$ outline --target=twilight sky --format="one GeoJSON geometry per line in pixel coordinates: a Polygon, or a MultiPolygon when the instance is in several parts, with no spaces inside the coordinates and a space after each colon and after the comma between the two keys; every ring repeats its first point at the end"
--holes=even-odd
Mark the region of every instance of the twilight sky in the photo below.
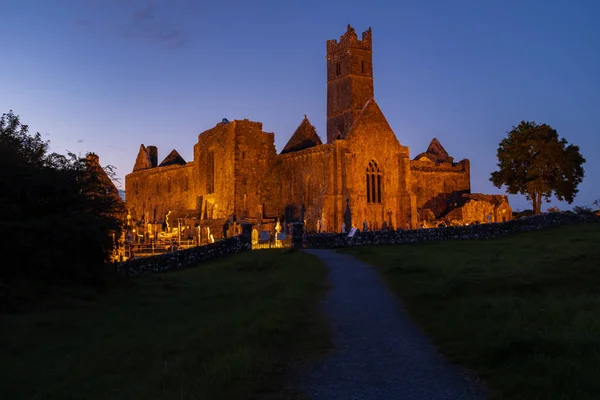
{"type": "MultiPolygon", "coordinates": [[[[281,0],[0,0],[3,57],[0,63],[0,114],[12,109],[33,132],[39,131],[57,153],[96,151],[103,165],[114,164],[124,189],[124,176],[131,172],[140,144],[159,146],[159,162],[174,148],[190,162],[198,134],[226,118],[262,121],[264,130],[276,133],[276,150],[281,150],[305,114],[325,141],[326,99],[325,41],[343,35],[349,22],[359,34],[371,25],[373,32],[375,98],[401,143],[410,147],[411,158],[424,151],[435,136],[456,160],[470,158],[472,192],[503,193],[487,180],[495,168],[497,144],[521,119],[547,123],[558,130],[560,136],[578,145],[587,160],[585,177],[574,205],[589,205],[600,196],[599,127],[600,91],[600,0],[431,0],[427,1],[281,0]]],[[[514,209],[532,208],[521,195],[509,197],[514,209]]],[[[571,206],[555,202],[562,210],[571,206]]]]}

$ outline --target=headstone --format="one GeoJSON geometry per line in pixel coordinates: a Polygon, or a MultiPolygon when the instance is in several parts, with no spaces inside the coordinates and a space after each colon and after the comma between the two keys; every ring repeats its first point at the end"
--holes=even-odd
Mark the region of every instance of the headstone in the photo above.
{"type": "Polygon", "coordinates": [[[349,238],[353,238],[358,230],[357,228],[353,227],[350,231],[348,235],[349,238]]]}

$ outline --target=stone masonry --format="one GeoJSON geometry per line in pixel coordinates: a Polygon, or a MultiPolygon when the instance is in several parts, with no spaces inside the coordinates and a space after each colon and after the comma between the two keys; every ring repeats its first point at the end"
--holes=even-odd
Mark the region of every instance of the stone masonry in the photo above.
{"type": "Polygon", "coordinates": [[[347,31],[337,40],[328,40],[326,45],[327,77],[327,141],[323,143],[315,128],[305,116],[283,150],[277,155],[274,143],[274,134],[262,130],[262,123],[245,120],[222,121],[198,136],[193,161],[186,162],[174,149],[159,165],[157,147],[141,145],[133,171],[126,176],[127,206],[132,218],[142,224],[163,222],[168,211],[184,213],[186,217],[196,219],[201,226],[210,226],[217,239],[222,236],[222,224],[227,220],[247,221],[253,224],[271,224],[278,220],[288,222],[305,222],[307,232],[341,232],[346,204],[350,206],[353,226],[362,228],[365,223],[372,230],[388,227],[408,229],[426,225],[498,222],[510,219],[512,215],[506,196],[486,195],[476,196],[470,193],[470,160],[454,161],[437,139],[433,139],[428,149],[411,160],[408,148],[400,143],[374,98],[372,54],[372,33],[370,28],[359,38],[354,29],[348,25],[347,31]]]}

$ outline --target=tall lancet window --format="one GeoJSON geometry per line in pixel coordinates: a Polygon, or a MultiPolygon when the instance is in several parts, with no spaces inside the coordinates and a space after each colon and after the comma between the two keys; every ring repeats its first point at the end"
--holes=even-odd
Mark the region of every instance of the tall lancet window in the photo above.
{"type": "Polygon", "coordinates": [[[371,160],[367,168],[366,173],[366,185],[367,203],[382,203],[382,198],[381,177],[381,173],[378,164],[373,160],[371,160]]]}

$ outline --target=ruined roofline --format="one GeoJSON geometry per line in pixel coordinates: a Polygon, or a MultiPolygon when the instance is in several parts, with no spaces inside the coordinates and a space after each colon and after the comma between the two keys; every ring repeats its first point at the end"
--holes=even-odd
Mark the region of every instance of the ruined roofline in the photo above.
{"type": "Polygon", "coordinates": [[[320,145],[323,143],[317,132],[315,127],[311,124],[306,115],[305,114],[303,119],[279,154],[284,154],[290,152],[294,152],[320,145]]]}
{"type": "Polygon", "coordinates": [[[334,143],[326,143],[311,147],[301,150],[290,152],[276,154],[276,157],[286,158],[290,158],[303,157],[309,155],[313,153],[321,153],[329,151],[334,147],[334,143]]]}
{"type": "Polygon", "coordinates": [[[344,34],[340,36],[339,42],[335,39],[327,40],[326,44],[327,50],[327,54],[330,54],[350,48],[363,49],[361,50],[372,51],[372,31],[370,27],[362,33],[361,39],[359,39],[354,29],[348,24],[347,30],[344,34]]]}
{"type": "Polygon", "coordinates": [[[143,144],[141,144],[133,168],[133,172],[141,170],[151,169],[157,166],[157,157],[158,151],[156,146],[147,146],[147,147],[143,144]]]}
{"type": "Polygon", "coordinates": [[[467,201],[471,200],[482,201],[486,201],[491,203],[495,203],[498,207],[504,203],[508,203],[508,198],[506,194],[496,194],[474,193],[465,193],[460,196],[467,201]]]}
{"type": "Polygon", "coordinates": [[[182,165],[177,165],[179,164],[174,165],[160,166],[152,168],[133,171],[126,175],[126,179],[128,176],[149,175],[156,173],[161,173],[165,171],[183,168],[190,168],[194,167],[194,161],[189,161],[182,165]]]}
{"type": "Polygon", "coordinates": [[[108,190],[122,202],[123,200],[119,195],[119,190],[114,182],[101,165],[99,161],[99,157],[95,152],[90,152],[86,154],[87,171],[98,174],[98,178],[105,187],[108,190]]]}
{"type": "Polygon", "coordinates": [[[163,167],[173,165],[186,165],[186,162],[181,156],[174,148],[157,167],[163,167]]]}
{"type": "Polygon", "coordinates": [[[413,160],[420,161],[424,157],[428,158],[428,159],[436,164],[447,163],[454,163],[454,158],[449,155],[449,154],[441,144],[438,139],[434,137],[428,147],[426,151],[417,155],[413,160]]]}
{"type": "Polygon", "coordinates": [[[470,159],[464,159],[458,162],[436,164],[432,162],[417,160],[410,160],[410,169],[415,171],[428,172],[467,172],[470,168],[470,159]]]}
{"type": "Polygon", "coordinates": [[[263,133],[274,136],[274,132],[267,132],[263,130],[263,122],[255,121],[250,120],[246,118],[247,119],[237,119],[225,122],[220,122],[216,124],[212,127],[203,131],[198,134],[198,138],[205,134],[209,134],[218,129],[224,127],[231,127],[235,131],[239,127],[252,126],[263,133]]]}

